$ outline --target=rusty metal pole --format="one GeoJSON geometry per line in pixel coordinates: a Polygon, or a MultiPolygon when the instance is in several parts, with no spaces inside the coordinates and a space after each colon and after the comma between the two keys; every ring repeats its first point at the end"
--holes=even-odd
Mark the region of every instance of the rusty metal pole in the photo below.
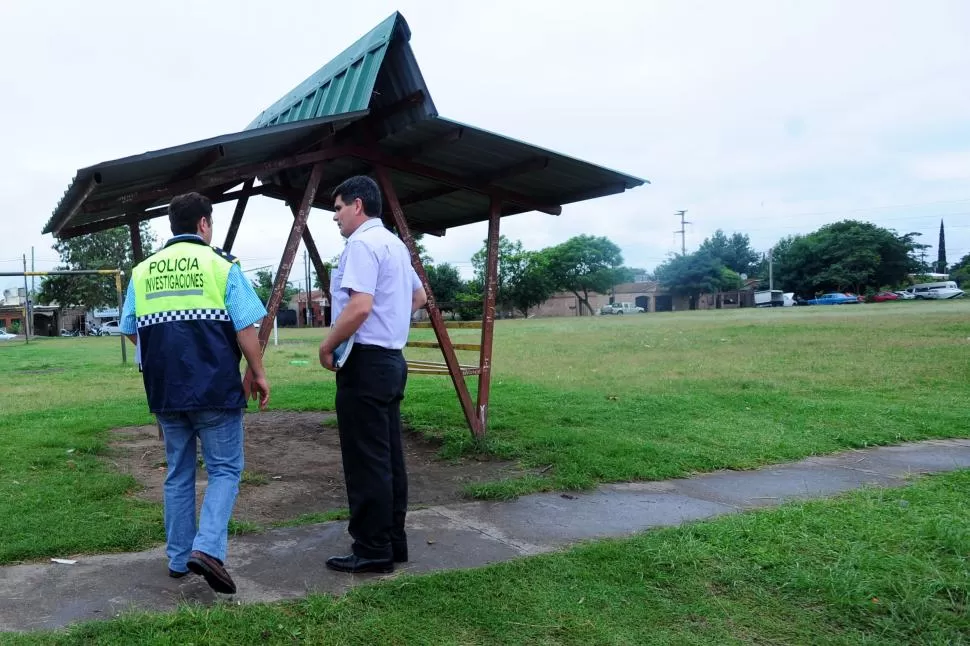
{"type": "Polygon", "coordinates": [[[313,167],[299,208],[286,243],[267,308],[267,314],[260,327],[258,336],[261,348],[264,352],[282,300],[283,294],[302,236],[316,192],[324,171],[324,162],[318,162],[313,167]]]}
{"type": "Polygon", "coordinates": [[[140,232],[140,226],[138,222],[129,222],[128,225],[131,239],[132,249],[133,264],[139,264],[144,258],[143,247],[140,232]]]}
{"type": "Polygon", "coordinates": [[[470,430],[476,438],[481,437],[482,430],[479,425],[479,419],[475,411],[475,407],[463,375],[452,343],[437,305],[415,243],[386,168],[376,163],[373,167],[378,182],[385,195],[397,229],[402,240],[409,249],[413,266],[420,279],[428,297],[426,308],[439,345],[451,377],[470,430]]]}
{"type": "Polygon", "coordinates": [[[248,203],[249,195],[254,183],[255,178],[250,178],[245,181],[242,191],[242,195],[237,201],[232,219],[226,235],[225,242],[222,248],[225,252],[230,252],[239,228],[244,213],[248,203]]]}
{"type": "Polygon", "coordinates": [[[480,372],[478,384],[477,408],[481,437],[486,434],[489,402],[496,300],[498,284],[499,233],[502,201],[493,196],[490,205],[487,245],[486,266],[480,357],[480,372]]]}

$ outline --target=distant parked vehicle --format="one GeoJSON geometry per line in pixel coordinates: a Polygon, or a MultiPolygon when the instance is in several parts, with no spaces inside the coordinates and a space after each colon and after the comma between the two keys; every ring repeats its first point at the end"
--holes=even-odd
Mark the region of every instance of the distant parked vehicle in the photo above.
{"type": "Polygon", "coordinates": [[[781,307],[785,305],[786,301],[784,293],[782,290],[763,290],[754,292],[754,301],[756,307],[781,307]]]}
{"type": "Polygon", "coordinates": [[[963,297],[964,291],[959,289],[955,281],[944,281],[939,282],[916,284],[905,290],[910,293],[917,299],[943,300],[963,297]]]}
{"type": "Polygon", "coordinates": [[[5,328],[0,328],[0,341],[3,341],[15,339],[16,335],[7,332],[5,328]]]}
{"type": "Polygon", "coordinates": [[[899,295],[893,292],[884,291],[876,294],[872,297],[873,302],[883,302],[900,300],[899,295]]]}
{"type": "Polygon", "coordinates": [[[805,305],[833,305],[854,304],[858,304],[860,301],[858,297],[853,295],[847,295],[843,293],[828,293],[816,298],[805,301],[805,305]]]}
{"type": "Polygon", "coordinates": [[[621,315],[625,313],[642,313],[645,311],[643,307],[635,306],[633,303],[626,302],[603,305],[600,310],[600,315],[621,315]]]}
{"type": "Polygon", "coordinates": [[[110,336],[121,335],[120,326],[119,322],[115,320],[104,323],[100,328],[99,333],[100,336],[110,336]]]}
{"type": "Polygon", "coordinates": [[[911,300],[915,299],[915,295],[909,291],[903,290],[893,292],[898,296],[900,300],[911,300]]]}

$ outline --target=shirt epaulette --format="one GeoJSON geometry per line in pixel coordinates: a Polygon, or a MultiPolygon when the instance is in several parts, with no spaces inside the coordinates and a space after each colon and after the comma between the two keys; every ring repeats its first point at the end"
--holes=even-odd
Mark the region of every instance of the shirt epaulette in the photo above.
{"type": "Polygon", "coordinates": [[[212,246],[213,251],[229,262],[235,264],[239,264],[238,258],[231,254],[218,247],[212,246]]]}

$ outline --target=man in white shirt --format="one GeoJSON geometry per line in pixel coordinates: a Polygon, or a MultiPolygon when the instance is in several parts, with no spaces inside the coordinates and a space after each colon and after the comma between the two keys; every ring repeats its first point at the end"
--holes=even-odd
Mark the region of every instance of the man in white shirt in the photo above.
{"type": "Polygon", "coordinates": [[[350,515],[349,532],[354,540],[351,555],[328,558],[326,566],[341,572],[393,572],[395,562],[408,561],[405,522],[407,507],[407,480],[402,443],[400,409],[407,378],[407,367],[402,350],[407,342],[411,315],[426,304],[427,296],[412,265],[409,251],[400,239],[383,226],[381,193],[376,183],[367,176],[356,176],[344,181],[333,193],[335,210],[334,219],[347,242],[331,281],[332,327],[319,349],[321,365],[334,371],[334,351],[343,341],[353,338],[353,347],[344,365],[337,370],[336,408],[350,515]]]}

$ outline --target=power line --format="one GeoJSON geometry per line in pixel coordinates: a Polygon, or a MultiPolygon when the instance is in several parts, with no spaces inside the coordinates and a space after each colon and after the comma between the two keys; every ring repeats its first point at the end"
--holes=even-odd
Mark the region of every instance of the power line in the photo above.
{"type": "Polygon", "coordinates": [[[773,219],[783,217],[790,218],[851,213],[865,212],[870,211],[909,208],[942,204],[948,204],[965,203],[970,202],[970,199],[960,199],[956,200],[945,200],[917,203],[888,205],[872,207],[865,207],[853,209],[842,209],[823,211],[795,213],[778,215],[780,214],[757,216],[751,216],[744,219],[753,220],[773,219]]]}

